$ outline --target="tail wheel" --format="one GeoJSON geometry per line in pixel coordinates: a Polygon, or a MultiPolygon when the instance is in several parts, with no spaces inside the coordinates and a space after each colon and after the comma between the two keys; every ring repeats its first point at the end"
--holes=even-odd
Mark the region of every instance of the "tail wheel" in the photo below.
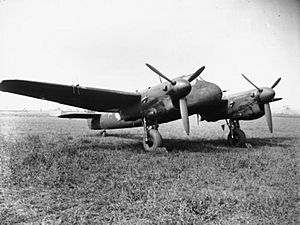
{"type": "Polygon", "coordinates": [[[102,131],[100,131],[101,138],[102,137],[106,137],[107,135],[106,131],[104,130],[102,131]]]}
{"type": "Polygon", "coordinates": [[[237,147],[244,147],[246,142],[246,138],[245,134],[242,130],[238,128],[234,128],[232,132],[233,132],[233,136],[231,133],[231,131],[228,135],[227,141],[230,146],[237,147]]]}
{"type": "Polygon", "coordinates": [[[162,138],[158,130],[154,129],[150,129],[147,133],[147,139],[144,135],[143,140],[143,146],[146,152],[147,151],[153,151],[157,149],[161,144],[162,142],[162,138]]]}

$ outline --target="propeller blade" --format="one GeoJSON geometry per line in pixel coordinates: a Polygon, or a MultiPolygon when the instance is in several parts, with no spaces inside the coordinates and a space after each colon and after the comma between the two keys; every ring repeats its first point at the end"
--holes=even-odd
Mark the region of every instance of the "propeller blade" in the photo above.
{"type": "Polygon", "coordinates": [[[146,63],[146,66],[151,69],[151,70],[157,74],[161,77],[168,81],[169,82],[173,85],[177,84],[176,83],[176,82],[169,79],[169,78],[162,74],[162,73],[152,66],[150,64],[146,63]]]}
{"type": "Polygon", "coordinates": [[[272,118],[271,111],[269,103],[265,103],[264,106],[265,114],[268,126],[271,133],[273,132],[272,118]]]}
{"type": "Polygon", "coordinates": [[[278,101],[284,99],[282,98],[273,98],[272,102],[278,101]]]}
{"type": "Polygon", "coordinates": [[[275,88],[280,81],[281,79],[281,77],[277,79],[275,83],[271,86],[272,89],[275,88]]]}
{"type": "Polygon", "coordinates": [[[260,92],[264,91],[262,89],[258,87],[252,82],[243,74],[241,75],[251,84],[260,92]]]}
{"type": "Polygon", "coordinates": [[[205,68],[205,66],[202,67],[195,72],[188,80],[190,82],[191,82],[201,74],[205,68]]]}
{"type": "Polygon", "coordinates": [[[184,129],[187,135],[189,135],[189,124],[188,111],[186,98],[181,98],[180,100],[179,98],[180,111],[183,124],[184,129]]]}

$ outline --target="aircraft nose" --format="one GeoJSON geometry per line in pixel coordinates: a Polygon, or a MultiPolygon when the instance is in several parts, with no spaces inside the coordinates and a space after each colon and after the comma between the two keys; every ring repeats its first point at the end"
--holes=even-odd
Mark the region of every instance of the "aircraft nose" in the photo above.
{"type": "Polygon", "coordinates": [[[223,93],[221,89],[218,85],[211,83],[213,92],[213,95],[216,101],[220,101],[222,98],[222,93],[223,93]]]}
{"type": "Polygon", "coordinates": [[[212,106],[218,104],[222,99],[222,92],[221,88],[217,85],[213,83],[205,81],[198,81],[195,85],[193,89],[193,91],[190,98],[188,98],[188,101],[189,105],[194,105],[202,109],[203,107],[212,106]]]}
{"type": "Polygon", "coordinates": [[[275,91],[271,88],[266,87],[261,89],[263,89],[263,90],[260,94],[260,101],[263,103],[267,103],[272,101],[275,95],[275,91]]]}
{"type": "Polygon", "coordinates": [[[211,103],[215,102],[219,102],[222,98],[222,92],[221,88],[217,85],[213,83],[207,82],[207,89],[206,89],[208,93],[208,98],[207,100],[211,103]]]}

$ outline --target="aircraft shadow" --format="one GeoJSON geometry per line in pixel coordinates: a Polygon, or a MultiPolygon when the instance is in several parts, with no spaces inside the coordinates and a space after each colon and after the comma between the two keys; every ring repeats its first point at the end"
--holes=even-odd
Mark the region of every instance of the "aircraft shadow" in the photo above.
{"type": "Polygon", "coordinates": [[[142,138],[141,134],[129,133],[113,133],[107,132],[106,136],[104,137],[99,133],[88,135],[88,139],[82,141],[86,142],[85,144],[85,148],[101,149],[114,150],[118,150],[127,149],[140,152],[139,151],[143,150],[142,139],[142,138]],[[89,138],[93,138],[90,141],[89,138]]]}
{"type": "MultiPolygon", "coordinates": [[[[222,151],[232,151],[238,148],[231,148],[227,143],[226,139],[199,139],[193,140],[183,139],[163,138],[162,145],[164,147],[171,152],[183,151],[194,152],[199,152],[222,151]]],[[[125,148],[132,149],[138,149],[142,151],[142,134],[136,133],[108,133],[106,137],[103,137],[99,134],[91,135],[91,137],[108,138],[114,138],[116,143],[120,142],[120,146],[125,149],[125,148]],[[125,141],[128,140],[128,142],[125,141]],[[134,142],[131,141],[134,140],[134,142]]],[[[266,146],[271,147],[282,147],[286,148],[292,146],[292,142],[297,138],[293,137],[272,137],[270,138],[251,138],[247,139],[246,146],[244,149],[251,148],[257,148],[266,146]]],[[[107,148],[105,147],[112,148],[111,143],[103,143],[99,142],[96,147],[107,148]]]]}
{"type": "Polygon", "coordinates": [[[163,145],[170,151],[182,151],[199,152],[222,151],[232,151],[235,149],[246,149],[257,148],[266,146],[271,147],[281,147],[285,148],[293,146],[293,141],[297,138],[293,137],[273,137],[271,138],[251,138],[247,139],[245,147],[241,148],[233,148],[228,145],[226,139],[216,139],[208,140],[204,139],[194,140],[172,139],[163,139],[163,145]]]}
{"type": "MultiPolygon", "coordinates": [[[[131,139],[133,140],[142,139],[142,134],[126,133],[107,133],[106,137],[113,137],[123,139],[131,139]]],[[[102,135],[97,135],[100,136],[102,135]]]]}
{"type": "Polygon", "coordinates": [[[163,145],[168,151],[173,152],[183,151],[194,152],[202,152],[219,151],[223,151],[227,148],[228,150],[228,144],[227,146],[226,140],[222,139],[209,140],[203,139],[194,140],[176,139],[163,139],[163,145]]]}
{"type": "Polygon", "coordinates": [[[290,147],[294,144],[291,143],[298,138],[295,137],[273,137],[269,138],[251,138],[247,139],[247,143],[249,143],[254,147],[260,147],[264,146],[275,147],[277,146],[282,147],[290,147]]]}

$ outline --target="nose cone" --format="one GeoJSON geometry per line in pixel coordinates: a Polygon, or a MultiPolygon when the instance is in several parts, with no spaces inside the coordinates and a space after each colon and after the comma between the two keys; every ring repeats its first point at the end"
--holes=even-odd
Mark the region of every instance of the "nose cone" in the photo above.
{"type": "Polygon", "coordinates": [[[198,86],[199,90],[198,94],[199,96],[198,101],[202,103],[204,105],[213,105],[216,103],[220,102],[222,98],[222,92],[221,88],[217,85],[213,83],[205,81],[200,83],[202,85],[198,86]]]}
{"type": "Polygon", "coordinates": [[[197,111],[202,110],[208,107],[212,107],[218,104],[219,104],[222,99],[222,91],[219,86],[213,83],[205,81],[200,81],[199,79],[193,87],[191,92],[188,96],[188,103],[189,107],[195,107],[197,111]]]}
{"type": "Polygon", "coordinates": [[[275,91],[271,88],[266,87],[262,88],[263,91],[261,92],[259,96],[260,96],[260,101],[263,103],[267,103],[272,101],[275,95],[275,91]]]}

